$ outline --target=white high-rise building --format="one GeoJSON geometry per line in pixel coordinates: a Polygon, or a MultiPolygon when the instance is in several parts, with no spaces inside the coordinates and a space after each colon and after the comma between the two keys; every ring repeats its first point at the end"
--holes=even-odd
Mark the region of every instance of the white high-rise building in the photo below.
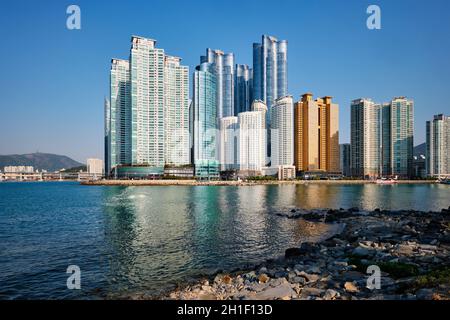
{"type": "Polygon", "coordinates": [[[220,138],[221,142],[220,144],[221,148],[220,153],[221,158],[220,161],[221,169],[222,171],[229,170],[233,170],[238,169],[237,164],[238,164],[237,153],[238,144],[237,141],[238,117],[230,116],[232,117],[224,117],[220,119],[220,138]]]}
{"type": "Polygon", "coordinates": [[[259,100],[254,100],[251,105],[251,110],[254,111],[258,111],[263,113],[263,126],[265,143],[264,148],[265,156],[264,165],[266,165],[270,162],[270,158],[267,156],[268,150],[267,152],[268,145],[267,141],[269,140],[269,132],[267,126],[268,108],[266,104],[263,101],[259,100]]]}
{"type": "Polygon", "coordinates": [[[390,135],[391,139],[390,144],[390,170],[389,174],[397,176],[410,177],[413,175],[413,168],[412,164],[413,158],[413,151],[414,145],[413,141],[414,127],[414,102],[406,97],[397,97],[392,100],[390,104],[390,135]]]}
{"type": "Polygon", "coordinates": [[[351,165],[352,175],[356,176],[371,177],[378,177],[380,169],[380,139],[381,137],[380,132],[381,128],[380,117],[380,105],[375,103],[370,99],[358,99],[351,102],[351,165]]]}
{"type": "Polygon", "coordinates": [[[404,97],[395,98],[389,103],[378,104],[369,99],[359,99],[352,101],[351,108],[351,167],[352,175],[367,178],[375,178],[381,176],[401,176],[405,177],[412,176],[413,144],[413,133],[414,123],[413,118],[414,112],[413,105],[413,101],[404,97]]]}
{"type": "Polygon", "coordinates": [[[437,177],[450,177],[450,117],[441,114],[439,115],[435,115],[433,121],[426,121],[426,141],[427,145],[426,166],[427,175],[437,177]]]}
{"type": "Polygon", "coordinates": [[[261,168],[265,166],[265,140],[265,112],[257,111],[250,111],[246,112],[238,113],[239,122],[238,141],[239,141],[238,154],[239,170],[250,172],[261,171],[261,168]]]}
{"type": "Polygon", "coordinates": [[[292,166],[294,162],[294,115],[293,100],[292,96],[286,96],[275,100],[274,105],[270,108],[271,118],[271,167],[277,167],[283,165],[288,166],[292,166]]]}
{"type": "Polygon", "coordinates": [[[113,172],[114,176],[141,177],[163,174],[165,164],[173,166],[190,164],[189,79],[189,71],[187,66],[181,66],[181,58],[165,55],[163,49],[155,47],[157,41],[137,36],[132,36],[131,41],[130,60],[113,59],[111,64],[110,83],[110,103],[105,103],[105,158],[106,166],[108,173],[113,172]]]}
{"type": "Polygon", "coordinates": [[[91,175],[96,175],[101,176],[103,173],[103,161],[100,159],[90,158],[88,159],[87,160],[87,173],[91,175]]]}
{"type": "Polygon", "coordinates": [[[180,65],[181,58],[165,55],[165,69],[164,73],[165,83],[164,82],[165,92],[164,98],[165,116],[165,163],[169,165],[185,165],[190,163],[189,152],[189,79],[189,74],[188,67],[180,65]]]}
{"type": "Polygon", "coordinates": [[[132,89],[131,96],[131,122],[132,130],[131,147],[132,163],[139,165],[147,165],[151,167],[163,168],[165,163],[165,127],[164,123],[165,115],[164,100],[165,90],[164,85],[165,57],[164,50],[155,47],[157,41],[137,36],[132,36],[132,44],[130,58],[131,85],[132,89]]]}
{"type": "Polygon", "coordinates": [[[111,63],[110,78],[110,112],[105,112],[105,116],[110,116],[105,121],[109,122],[109,136],[108,143],[109,145],[108,170],[120,164],[131,164],[131,88],[129,62],[128,60],[112,59],[111,63]]]}

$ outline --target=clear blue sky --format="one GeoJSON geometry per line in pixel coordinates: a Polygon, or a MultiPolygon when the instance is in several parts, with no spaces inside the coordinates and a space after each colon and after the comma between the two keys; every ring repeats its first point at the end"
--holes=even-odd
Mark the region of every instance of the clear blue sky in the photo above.
{"type": "Polygon", "coordinates": [[[37,151],[64,154],[84,162],[87,157],[103,157],[103,97],[108,95],[109,65],[111,57],[128,58],[131,34],[153,37],[168,54],[180,56],[192,71],[207,47],[235,52],[237,63],[252,63],[252,43],[260,40],[262,34],[270,34],[289,41],[288,54],[289,92],[296,98],[308,90],[318,96],[331,95],[340,106],[340,126],[341,142],[349,142],[349,105],[351,100],[360,97],[370,97],[379,102],[387,101],[396,96],[407,96],[415,100],[415,145],[425,141],[425,121],[438,113],[449,113],[450,69],[450,1],[446,0],[345,0],[317,0],[267,1],[256,0],[202,1],[175,0],[125,1],[38,1],[2,0],[0,4],[0,85],[1,89],[0,110],[0,154],[25,153],[37,151]],[[366,28],[366,9],[370,3],[380,5],[382,12],[382,30],[372,32],[366,28]],[[69,31],[66,27],[66,7],[74,3],[81,7],[82,29],[69,31]]]}

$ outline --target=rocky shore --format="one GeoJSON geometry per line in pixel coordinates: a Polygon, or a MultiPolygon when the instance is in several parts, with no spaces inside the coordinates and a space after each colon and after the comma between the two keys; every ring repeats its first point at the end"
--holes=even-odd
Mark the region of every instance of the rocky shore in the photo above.
{"type": "Polygon", "coordinates": [[[192,284],[182,286],[160,299],[247,300],[297,299],[306,300],[353,300],[357,299],[394,300],[450,300],[450,207],[439,212],[397,211],[381,211],[364,212],[354,208],[350,209],[306,211],[295,208],[289,212],[279,213],[280,219],[299,219],[342,225],[341,233],[319,243],[302,243],[300,247],[286,249],[284,257],[266,262],[253,268],[229,273],[220,273],[192,284]],[[374,265],[381,269],[380,289],[369,289],[367,280],[372,274],[367,272],[367,268],[374,265]]]}

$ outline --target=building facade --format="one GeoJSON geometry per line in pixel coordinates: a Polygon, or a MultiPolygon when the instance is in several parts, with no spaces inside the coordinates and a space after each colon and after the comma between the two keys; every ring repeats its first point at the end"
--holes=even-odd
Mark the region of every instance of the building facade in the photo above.
{"type": "Polygon", "coordinates": [[[269,110],[266,117],[266,128],[268,137],[267,142],[268,144],[266,157],[270,162],[272,146],[271,145],[271,109],[277,99],[284,97],[288,95],[287,66],[287,40],[279,40],[273,36],[263,35],[261,43],[253,43],[253,100],[259,100],[264,102],[267,106],[269,110]]]}
{"type": "Polygon", "coordinates": [[[162,175],[164,171],[164,166],[185,165],[190,163],[189,118],[189,74],[188,67],[180,65],[181,58],[165,55],[164,50],[156,47],[156,40],[135,36],[131,36],[130,60],[112,59],[110,77],[110,102],[105,104],[105,166],[108,176],[112,173],[114,177],[140,177],[162,175]],[[138,169],[128,167],[140,167],[138,169]]]}
{"type": "Polygon", "coordinates": [[[351,102],[351,170],[353,176],[369,178],[375,178],[379,176],[380,160],[380,110],[379,105],[368,99],[358,99],[351,102]]]}
{"type": "Polygon", "coordinates": [[[253,43],[253,89],[254,99],[264,101],[270,110],[276,99],[286,96],[288,91],[287,80],[287,40],[279,40],[273,36],[263,35],[261,43],[253,43]]]}
{"type": "Polygon", "coordinates": [[[369,99],[359,99],[352,101],[351,108],[351,170],[353,176],[369,178],[374,178],[382,176],[395,176],[404,178],[413,176],[413,143],[414,117],[413,102],[404,97],[395,98],[389,103],[378,104],[369,99]]]}
{"type": "Polygon", "coordinates": [[[201,57],[201,64],[207,63],[209,73],[215,74],[216,80],[216,88],[217,92],[216,96],[217,102],[217,123],[219,123],[219,119],[235,115],[234,108],[234,66],[234,53],[225,53],[220,50],[215,50],[208,48],[206,51],[206,55],[201,57]]]}
{"type": "Polygon", "coordinates": [[[270,108],[271,120],[271,167],[277,167],[281,165],[292,166],[294,163],[294,113],[293,100],[292,95],[276,99],[274,105],[270,108]]]}
{"type": "Polygon", "coordinates": [[[433,120],[426,122],[426,172],[428,176],[435,177],[450,177],[450,117],[440,114],[434,116],[433,120]]]}
{"type": "Polygon", "coordinates": [[[5,166],[4,169],[4,173],[34,173],[34,167],[32,166],[5,166]]]}
{"type": "Polygon", "coordinates": [[[332,102],[332,98],[327,96],[313,101],[312,94],[308,93],[303,95],[301,100],[294,105],[294,160],[297,171],[315,171],[340,172],[339,157],[339,109],[338,105],[332,102]]]}
{"type": "Polygon", "coordinates": [[[217,147],[216,137],[217,101],[216,76],[210,72],[207,63],[203,63],[197,67],[194,73],[193,92],[193,159],[195,171],[195,175],[200,178],[214,178],[219,176],[219,162],[216,153],[216,145],[217,147]]]}
{"type": "Polygon", "coordinates": [[[153,167],[158,170],[163,171],[165,160],[165,126],[164,121],[165,113],[164,102],[165,104],[164,87],[165,55],[163,49],[156,48],[156,40],[136,36],[132,36],[132,44],[130,56],[130,68],[132,93],[131,94],[131,125],[132,129],[131,146],[131,158],[132,164],[153,167]]]}
{"type": "Polygon", "coordinates": [[[238,117],[233,116],[231,117],[223,117],[220,121],[220,137],[221,141],[220,145],[222,149],[220,150],[221,160],[220,158],[221,171],[234,170],[238,170],[238,161],[237,157],[238,151],[237,152],[238,144],[237,138],[238,126],[238,117]]]}
{"type": "Polygon", "coordinates": [[[344,143],[346,144],[340,144],[340,169],[343,175],[347,177],[351,176],[351,148],[349,143],[344,143]]]}
{"type": "Polygon", "coordinates": [[[109,150],[110,146],[110,128],[111,120],[110,113],[111,109],[110,104],[110,100],[106,98],[104,100],[104,161],[105,159],[104,164],[105,165],[104,169],[105,175],[109,175],[110,171],[111,171],[110,160],[110,154],[109,150]]]}
{"type": "Polygon", "coordinates": [[[253,73],[251,68],[248,65],[238,64],[237,63],[235,73],[235,90],[234,99],[235,97],[234,108],[236,117],[238,113],[244,112],[251,111],[251,106],[253,99],[252,95],[253,79],[253,73]]]}
{"type": "Polygon", "coordinates": [[[109,141],[108,173],[113,168],[121,164],[131,164],[131,94],[130,71],[130,65],[128,60],[111,59],[110,82],[110,111],[104,114],[110,117],[105,121],[109,123],[109,141]]]}
{"type": "Polygon", "coordinates": [[[102,176],[103,174],[103,160],[100,159],[90,158],[88,159],[87,160],[87,172],[89,175],[93,175],[102,176]]]}
{"type": "Polygon", "coordinates": [[[248,175],[259,175],[261,170],[265,165],[266,157],[266,151],[265,120],[265,116],[266,110],[261,110],[257,111],[240,112],[238,116],[239,120],[238,143],[238,160],[240,172],[244,172],[248,175]]]}
{"type": "Polygon", "coordinates": [[[180,64],[181,58],[169,56],[165,55],[165,69],[164,74],[165,81],[164,85],[165,91],[164,97],[165,119],[164,123],[165,127],[165,165],[183,166],[190,163],[189,126],[189,74],[188,67],[180,64]]]}
{"type": "Polygon", "coordinates": [[[414,146],[413,142],[414,126],[414,105],[412,101],[404,97],[399,97],[392,100],[390,104],[391,125],[390,128],[391,141],[390,146],[390,163],[391,171],[389,174],[394,176],[409,177],[413,176],[413,150],[414,146]]]}

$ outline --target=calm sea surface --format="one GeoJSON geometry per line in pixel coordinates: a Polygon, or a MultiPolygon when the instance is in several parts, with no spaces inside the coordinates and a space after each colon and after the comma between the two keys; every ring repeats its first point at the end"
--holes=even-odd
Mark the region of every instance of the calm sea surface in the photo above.
{"type": "Polygon", "coordinates": [[[116,187],[82,186],[74,182],[37,182],[33,183],[0,183],[0,299],[67,299],[100,298],[111,295],[119,297],[137,293],[157,293],[171,288],[174,284],[222,269],[228,270],[250,263],[257,263],[283,254],[286,248],[299,245],[303,241],[314,241],[329,233],[328,227],[323,225],[312,227],[304,222],[279,217],[275,213],[295,208],[341,208],[358,207],[362,209],[402,209],[439,210],[450,206],[450,186],[442,185],[299,185],[235,187],[231,186],[116,187]],[[78,265],[81,270],[81,290],[68,290],[66,286],[68,265],[78,265]]]}

